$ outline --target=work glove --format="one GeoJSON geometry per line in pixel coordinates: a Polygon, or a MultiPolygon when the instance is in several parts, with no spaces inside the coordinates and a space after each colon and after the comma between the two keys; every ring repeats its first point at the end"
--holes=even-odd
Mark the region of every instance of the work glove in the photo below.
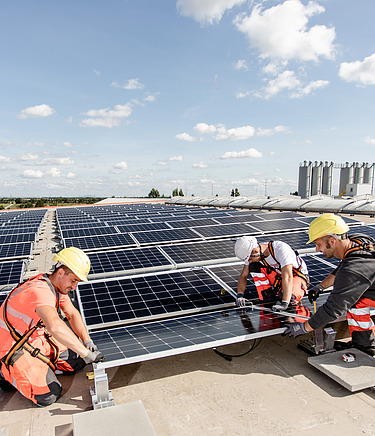
{"type": "Polygon", "coordinates": [[[91,351],[93,352],[98,350],[98,348],[91,339],[89,339],[83,342],[83,343],[87,349],[88,348],[91,351]]]}
{"type": "Polygon", "coordinates": [[[282,311],[287,309],[289,305],[289,302],[285,301],[281,301],[283,302],[279,302],[272,306],[272,310],[275,311],[282,311]]]}
{"type": "Polygon", "coordinates": [[[244,294],[242,293],[238,293],[237,296],[236,302],[237,306],[241,307],[245,307],[246,305],[247,300],[244,298],[244,294]]]}
{"type": "Polygon", "coordinates": [[[87,364],[101,362],[105,360],[105,356],[99,351],[88,351],[88,354],[85,356],[81,356],[87,366],[87,364]]]}
{"type": "Polygon", "coordinates": [[[295,338],[301,335],[308,333],[305,327],[304,322],[302,323],[298,322],[294,322],[294,323],[289,324],[286,329],[282,336],[286,336],[287,335],[292,338],[295,338]]]}
{"type": "Polygon", "coordinates": [[[314,300],[315,301],[316,301],[320,294],[324,289],[320,284],[314,286],[309,290],[308,291],[308,298],[310,303],[312,304],[314,300]]]}

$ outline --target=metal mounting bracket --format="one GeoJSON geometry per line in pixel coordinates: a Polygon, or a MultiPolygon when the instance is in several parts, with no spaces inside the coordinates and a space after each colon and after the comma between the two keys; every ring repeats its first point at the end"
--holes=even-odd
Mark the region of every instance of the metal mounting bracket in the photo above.
{"type": "Polygon", "coordinates": [[[113,395],[109,389],[108,381],[108,377],[106,373],[104,368],[98,368],[96,363],[94,366],[94,375],[95,389],[90,388],[90,392],[92,396],[92,402],[94,410],[109,407],[114,405],[113,395]]]}

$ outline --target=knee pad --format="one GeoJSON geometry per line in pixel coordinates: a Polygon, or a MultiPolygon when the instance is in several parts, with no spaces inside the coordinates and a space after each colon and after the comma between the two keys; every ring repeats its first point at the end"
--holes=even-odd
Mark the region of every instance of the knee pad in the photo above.
{"type": "Polygon", "coordinates": [[[53,382],[48,385],[50,392],[45,394],[37,395],[35,395],[36,404],[39,406],[44,407],[48,406],[54,403],[61,395],[62,390],[62,386],[55,382],[53,382]]]}

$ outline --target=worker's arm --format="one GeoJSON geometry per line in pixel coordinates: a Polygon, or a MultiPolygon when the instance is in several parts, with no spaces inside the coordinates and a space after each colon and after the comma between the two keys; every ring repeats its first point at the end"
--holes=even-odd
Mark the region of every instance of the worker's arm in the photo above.
{"type": "Polygon", "coordinates": [[[73,330],[80,339],[84,342],[90,339],[89,335],[80,313],[74,306],[70,300],[61,308],[66,316],[69,323],[73,330]]]}
{"type": "Polygon", "coordinates": [[[64,345],[75,352],[81,356],[87,356],[88,350],[81,342],[74,333],[65,323],[59,316],[55,308],[48,306],[41,306],[36,309],[37,314],[43,322],[48,332],[56,339],[64,345]]]}
{"type": "Polygon", "coordinates": [[[244,294],[245,291],[247,286],[247,281],[249,274],[249,265],[244,265],[243,269],[240,275],[237,286],[237,293],[244,294]]]}
{"type": "Polygon", "coordinates": [[[335,275],[331,274],[329,274],[320,284],[324,290],[325,289],[326,289],[334,285],[335,275]]]}
{"type": "Polygon", "coordinates": [[[284,266],[281,270],[282,274],[282,300],[287,302],[289,303],[291,299],[293,291],[293,273],[292,266],[293,265],[289,264],[284,266]]]}

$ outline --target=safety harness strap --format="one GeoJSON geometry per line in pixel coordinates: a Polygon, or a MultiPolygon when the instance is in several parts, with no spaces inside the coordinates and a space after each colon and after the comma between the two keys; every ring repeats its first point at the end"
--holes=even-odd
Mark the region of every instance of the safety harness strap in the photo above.
{"type": "Polygon", "coordinates": [[[371,242],[369,243],[365,243],[358,238],[354,237],[350,238],[350,240],[356,244],[358,244],[348,249],[344,254],[343,258],[347,257],[350,254],[357,251],[366,251],[370,253],[374,256],[375,252],[375,248],[373,244],[371,242]]]}
{"type": "MultiPolygon", "coordinates": [[[[32,334],[39,328],[44,327],[43,323],[40,319],[38,323],[22,335],[10,324],[7,315],[7,305],[11,295],[21,286],[34,279],[39,276],[35,276],[17,285],[8,295],[4,302],[3,309],[3,317],[13,339],[16,341],[8,352],[2,359],[2,360],[8,369],[12,358],[16,352],[22,348],[29,352],[32,356],[37,358],[45,363],[54,371],[56,370],[55,364],[58,358],[58,347],[52,340],[50,336],[46,331],[45,335],[46,339],[53,351],[53,358],[51,359],[40,352],[40,349],[32,346],[28,341],[32,334]]],[[[59,307],[59,299],[57,295],[56,302],[56,311],[59,307]]]]}

